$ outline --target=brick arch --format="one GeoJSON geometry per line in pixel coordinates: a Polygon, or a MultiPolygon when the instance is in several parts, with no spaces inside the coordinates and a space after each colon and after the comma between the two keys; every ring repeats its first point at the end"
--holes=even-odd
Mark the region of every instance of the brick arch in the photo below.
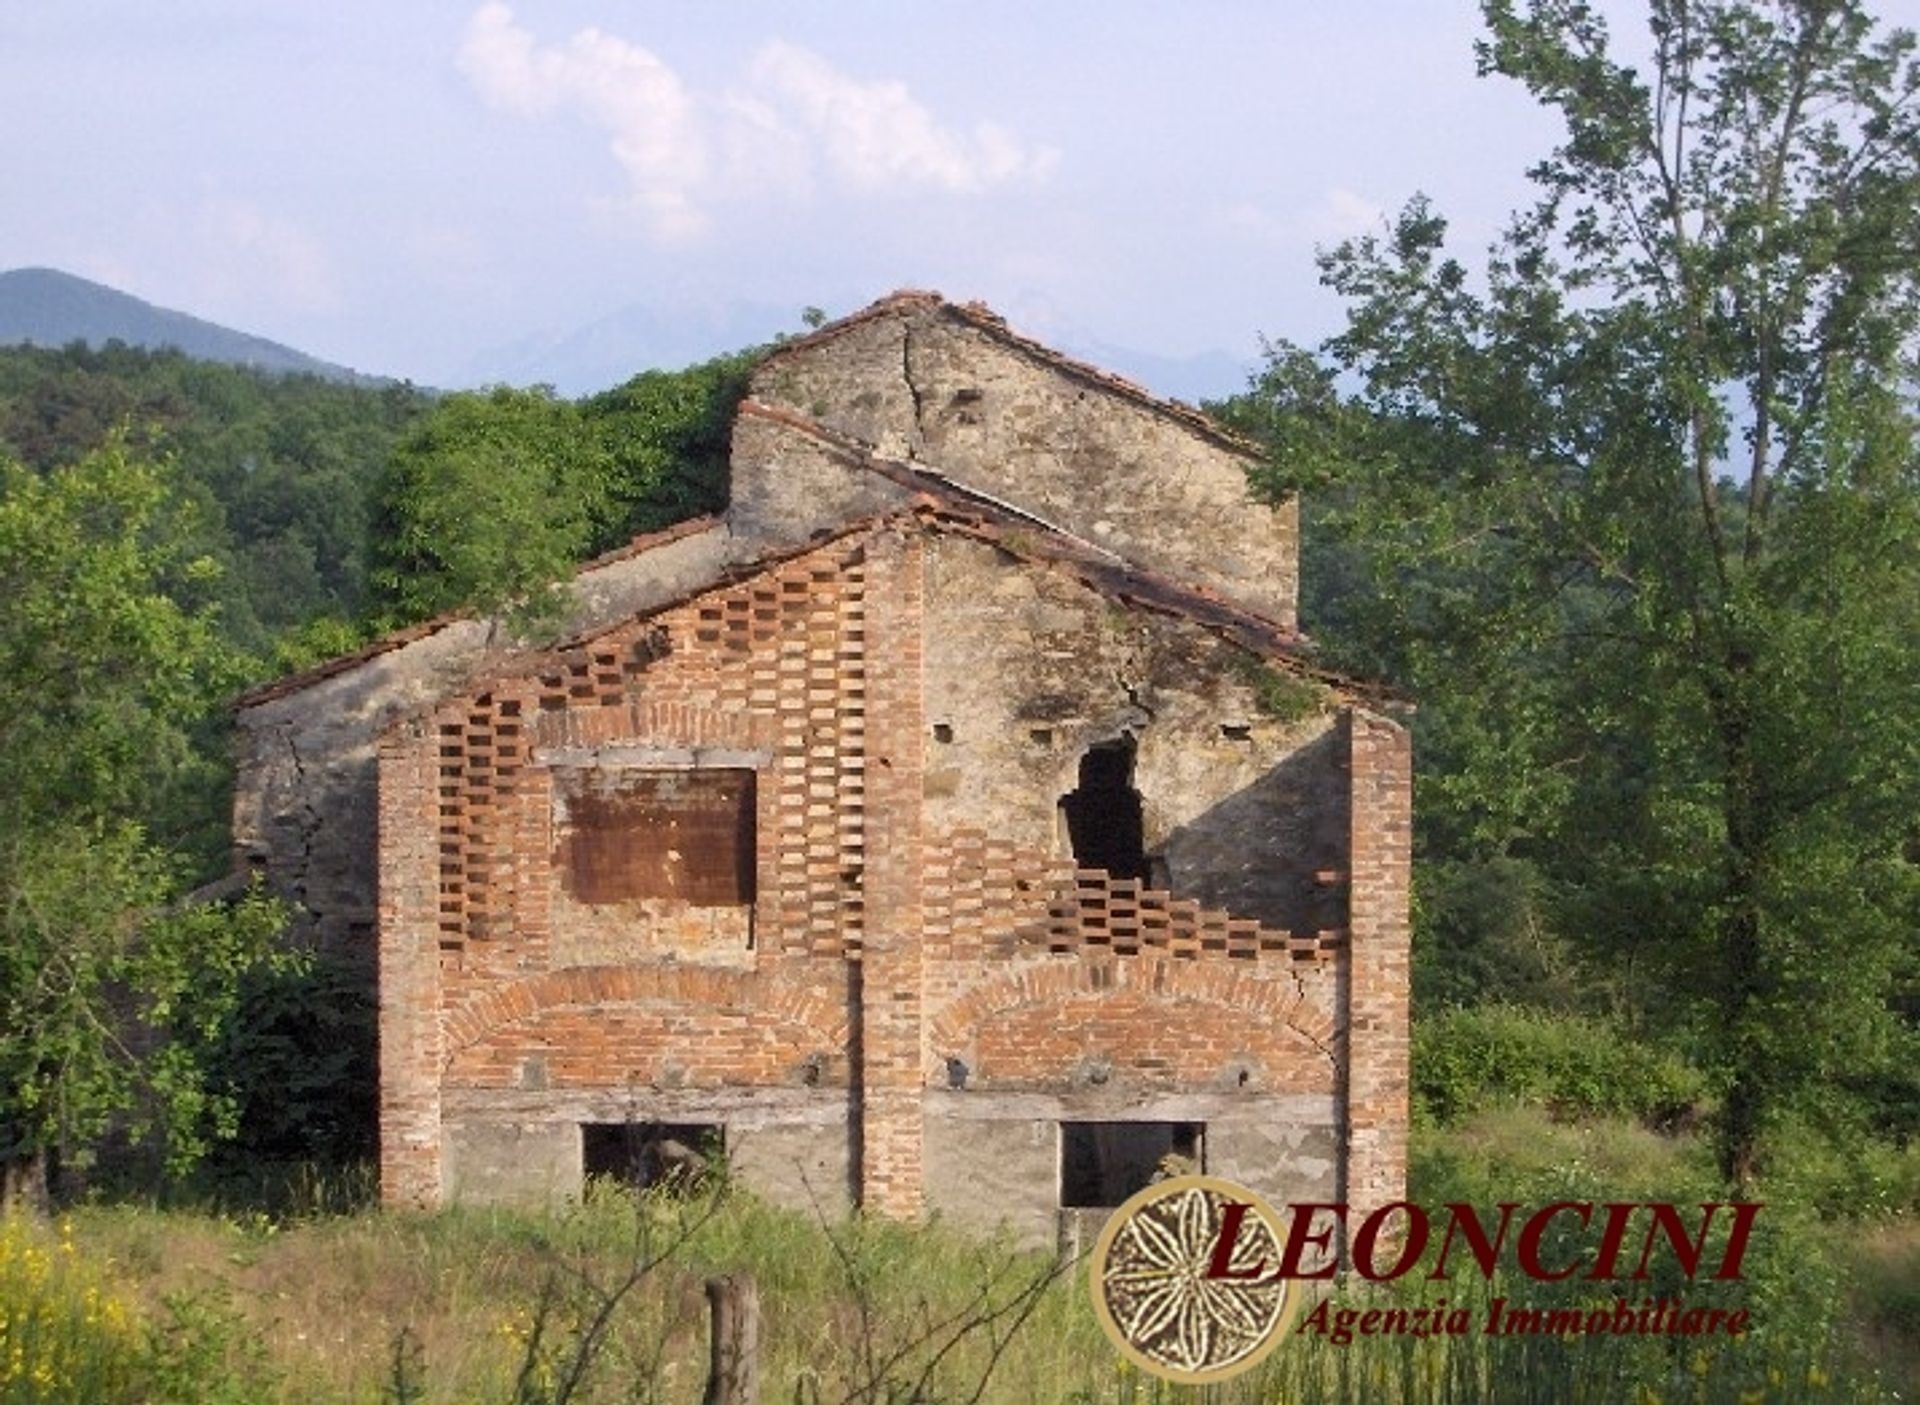
{"type": "Polygon", "coordinates": [[[1047,959],[1007,969],[973,986],[952,1001],[930,1022],[924,1073],[931,1082],[940,1078],[945,1056],[975,1047],[981,1035],[1020,1025],[1071,1027],[1070,1011],[1079,1005],[1095,1011],[1127,1005],[1152,1012],[1161,1029],[1174,1029],[1195,1024],[1166,1018],[1180,1005],[1204,1007],[1193,1044],[1216,1047],[1222,1055],[1243,1042],[1235,1034],[1252,1033],[1262,1036],[1250,1042],[1281,1046],[1286,1062],[1314,1070],[1316,1080],[1340,1055],[1340,1031],[1333,1014],[1288,971],[1262,973],[1248,964],[1189,961],[1142,954],[1128,957],[1047,959]]]}
{"type": "Polygon", "coordinates": [[[845,1048],[849,1022],[844,1002],[796,984],[772,984],[750,973],[684,965],[576,967],[544,973],[493,988],[450,1013],[445,1020],[443,1058],[448,1063],[501,1027],[534,1019],[546,1012],[568,1007],[619,1004],[663,1003],[726,1011],[752,1010],[772,1020],[804,1030],[832,1049],[845,1048]]]}

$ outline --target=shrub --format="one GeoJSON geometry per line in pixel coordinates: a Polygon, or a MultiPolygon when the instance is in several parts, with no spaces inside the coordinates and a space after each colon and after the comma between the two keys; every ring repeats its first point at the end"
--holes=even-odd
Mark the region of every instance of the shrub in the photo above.
{"type": "Polygon", "coordinates": [[[1419,1111],[1443,1124],[1502,1102],[1542,1104],[1562,1116],[1625,1116],[1647,1121],[1669,1121],[1681,1117],[1703,1096],[1704,1077],[1680,1059],[1603,1022],[1582,1017],[1545,1014],[1504,1005],[1451,1010],[1416,1021],[1412,1036],[1412,1084],[1419,1111]]]}

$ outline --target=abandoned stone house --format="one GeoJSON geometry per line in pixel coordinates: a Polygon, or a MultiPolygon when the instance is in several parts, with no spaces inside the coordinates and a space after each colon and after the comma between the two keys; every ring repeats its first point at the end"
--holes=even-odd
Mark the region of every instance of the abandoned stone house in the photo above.
{"type": "Polygon", "coordinates": [[[1024,339],[986,309],[907,292],[777,349],[756,372],[733,429],[731,506],[590,564],[576,579],[577,633],[553,647],[515,647],[481,619],[434,620],[243,699],[237,853],[303,908],[315,938],[377,962],[382,1193],[390,1203],[570,1196],[590,1173],[653,1175],[657,1140],[720,1143],[736,1178],[777,1202],[866,1207],[1051,1237],[1065,1211],[1118,1204],[1171,1153],[1281,1200],[1381,1203],[1403,1193],[1407,1107],[1408,735],[1369,688],[1313,668],[1296,625],[1297,511],[1249,496],[1248,447],[1198,414],[1024,339]]]}

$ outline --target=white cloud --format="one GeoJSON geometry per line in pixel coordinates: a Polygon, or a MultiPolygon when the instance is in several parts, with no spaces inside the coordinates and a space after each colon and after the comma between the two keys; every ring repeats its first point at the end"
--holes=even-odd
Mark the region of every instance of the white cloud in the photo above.
{"type": "Polygon", "coordinates": [[[601,131],[627,178],[632,204],[657,236],[675,239],[699,232],[713,203],[778,192],[801,193],[816,173],[849,190],[865,194],[914,186],[971,195],[1008,181],[1043,179],[1058,161],[1057,151],[1026,146],[1004,128],[986,121],[963,133],[943,125],[898,81],[851,78],[808,49],[778,39],[763,46],[748,67],[742,88],[702,99],[650,50],[595,28],[580,31],[562,44],[543,45],[516,22],[510,7],[495,0],[474,12],[457,55],[457,66],[485,101],[528,119],[573,114],[601,131]]]}
{"type": "Polygon", "coordinates": [[[943,128],[899,81],[864,82],[845,75],[814,53],[785,41],[774,41],[761,48],[750,69],[750,82],[815,140],[830,171],[857,190],[881,190],[908,184],[928,184],[957,193],[975,193],[1014,178],[1046,176],[1058,159],[1055,151],[1026,151],[1012,134],[992,123],[980,123],[969,137],[943,128]]]}
{"type": "Polygon", "coordinates": [[[507,5],[490,2],[473,15],[456,64],[485,100],[508,111],[531,118],[570,110],[608,133],[612,153],[627,174],[635,203],[658,233],[669,238],[696,233],[704,222],[691,197],[708,173],[691,99],[676,74],[648,50],[592,28],[577,33],[563,46],[538,48],[532,35],[517,26],[507,5]]]}
{"type": "Polygon", "coordinates": [[[294,222],[272,214],[245,199],[213,198],[202,204],[197,223],[210,264],[221,267],[237,289],[274,288],[278,304],[302,312],[324,312],[336,309],[340,297],[332,261],[322,243],[294,222]]]}
{"type": "Polygon", "coordinates": [[[1336,244],[1348,238],[1379,232],[1386,214],[1381,206],[1344,187],[1329,188],[1316,204],[1279,215],[1259,203],[1239,202],[1216,213],[1216,223],[1228,232],[1261,243],[1290,248],[1306,245],[1336,244]]]}

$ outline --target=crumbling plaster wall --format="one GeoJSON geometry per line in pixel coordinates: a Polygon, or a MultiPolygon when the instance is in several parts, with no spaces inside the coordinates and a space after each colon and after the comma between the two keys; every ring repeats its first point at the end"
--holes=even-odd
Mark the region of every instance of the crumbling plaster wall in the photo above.
{"type": "Polygon", "coordinates": [[[1344,880],[1350,825],[1342,707],[1330,693],[1295,717],[1262,712],[1254,659],[1197,625],[1117,604],[1063,571],[967,537],[934,535],[927,546],[923,822],[928,893],[943,921],[926,939],[927,1077],[924,1166],[927,1201],[956,1222],[1045,1242],[1056,1234],[1061,1121],[1203,1121],[1207,1167],[1282,1200],[1337,1198],[1342,1138],[1344,880]],[[1332,935],[1333,944],[1306,961],[1282,952],[1247,961],[1016,948],[1010,959],[980,960],[992,937],[1036,916],[1072,859],[1058,801],[1077,785],[1086,748],[1124,735],[1133,738],[1146,852],[1160,856],[1170,891],[1282,931],[1332,935]],[[1001,900],[975,905],[942,895],[1006,871],[1001,900]]]}
{"type": "Polygon", "coordinates": [[[1059,571],[963,537],[935,536],[927,553],[926,711],[935,736],[926,744],[925,825],[931,848],[977,830],[1044,860],[1070,855],[1058,801],[1078,784],[1080,760],[1091,745],[1129,735],[1136,744],[1134,784],[1141,797],[1146,851],[1164,858],[1170,891],[1286,931],[1337,927],[1346,838],[1346,781],[1333,740],[1338,704],[1331,694],[1299,717],[1276,718],[1261,710],[1253,680],[1260,665],[1249,654],[1192,624],[1120,605],[1059,571]]]}
{"type": "Polygon", "coordinates": [[[824,341],[778,353],[753,377],[752,397],[810,416],[893,457],[917,459],[971,487],[988,492],[1148,568],[1205,586],[1290,628],[1297,622],[1298,504],[1270,507],[1253,500],[1246,476],[1251,458],[1103,382],[1042,360],[947,310],[911,306],[843,328],[824,341]]]}
{"type": "Polygon", "coordinates": [[[1205,1123],[1205,1170],[1254,1189],[1274,1204],[1337,1200],[1340,1134],[1336,1101],[1330,1092],[1250,1097],[1218,1092],[1186,1090],[1145,1095],[1122,1106],[1097,1091],[997,1094],[933,1089],[927,1096],[926,1170],[930,1197],[950,1223],[981,1231],[1008,1230],[1025,1243],[1047,1244],[1056,1240],[1061,1214],[1058,1208],[1061,1122],[1119,1120],[1205,1123]]]}
{"type": "Polygon", "coordinates": [[[744,412],[736,417],[731,441],[729,527],[742,546],[769,547],[803,543],[818,533],[902,506],[910,496],[909,491],[883,477],[848,465],[843,457],[796,427],[759,415],[744,412]]]}
{"type": "MultiPolygon", "coordinates": [[[[301,909],[300,933],[322,948],[371,964],[375,893],[376,739],[395,720],[456,691],[507,653],[515,643],[489,622],[459,618],[299,689],[241,706],[236,715],[237,771],[233,828],[236,863],[259,868],[271,889],[301,909]]],[[[735,548],[725,527],[714,524],[647,551],[584,572],[575,582],[574,628],[588,629],[670,600],[705,583],[735,548]]]]}

